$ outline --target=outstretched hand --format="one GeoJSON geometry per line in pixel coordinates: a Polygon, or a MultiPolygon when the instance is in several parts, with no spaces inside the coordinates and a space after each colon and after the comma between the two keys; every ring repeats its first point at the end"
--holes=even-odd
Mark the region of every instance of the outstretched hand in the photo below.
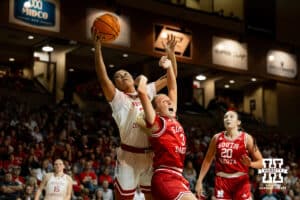
{"type": "Polygon", "coordinates": [[[159,66],[165,69],[167,69],[172,66],[172,65],[171,61],[166,57],[168,56],[162,56],[160,60],[159,61],[159,66]]]}
{"type": "Polygon", "coordinates": [[[137,87],[137,91],[140,93],[142,93],[146,94],[147,92],[147,81],[148,81],[147,77],[143,75],[139,75],[135,80],[135,85],[137,85],[138,89],[137,87]]]}
{"type": "Polygon", "coordinates": [[[162,40],[163,45],[167,53],[175,53],[175,49],[177,42],[175,36],[176,35],[170,34],[169,33],[166,40],[162,40]]]}
{"type": "Polygon", "coordinates": [[[92,39],[93,39],[95,46],[96,44],[101,45],[101,41],[100,38],[97,34],[97,29],[96,31],[94,27],[91,27],[91,29],[92,39]]]}

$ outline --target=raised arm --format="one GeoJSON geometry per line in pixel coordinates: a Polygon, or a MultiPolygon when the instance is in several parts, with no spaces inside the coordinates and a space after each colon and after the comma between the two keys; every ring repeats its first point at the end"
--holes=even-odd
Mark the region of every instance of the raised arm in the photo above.
{"type": "Polygon", "coordinates": [[[212,139],[211,141],[208,149],[204,160],[203,161],[199,175],[195,188],[196,193],[199,198],[203,190],[202,185],[203,180],[207,173],[215,156],[216,150],[216,141],[217,135],[215,135],[212,139]]]}
{"type": "MultiPolygon", "coordinates": [[[[177,64],[175,52],[175,49],[177,42],[174,35],[168,35],[167,40],[168,41],[163,41],[163,45],[165,49],[168,59],[170,59],[172,64],[173,70],[176,77],[177,77],[177,64]]],[[[155,80],[156,91],[159,91],[167,85],[167,78],[165,74],[164,76],[160,77],[156,82],[155,80]]]]}
{"type": "Polygon", "coordinates": [[[171,100],[173,103],[175,107],[173,108],[175,109],[174,112],[176,112],[177,108],[177,86],[176,77],[174,73],[173,67],[172,66],[172,62],[165,56],[164,56],[160,59],[159,64],[159,65],[165,69],[167,69],[167,81],[168,95],[171,100]]]}
{"type": "Polygon", "coordinates": [[[145,119],[149,124],[153,124],[155,119],[155,111],[147,94],[147,79],[145,76],[141,75],[139,78],[137,91],[143,107],[145,115],[145,119]]]}
{"type": "Polygon", "coordinates": [[[93,40],[94,38],[95,54],[95,66],[98,79],[100,83],[105,97],[109,102],[112,101],[113,98],[115,94],[115,87],[112,81],[110,80],[106,70],[106,67],[104,63],[102,53],[100,40],[99,39],[92,30],[93,40]]]}

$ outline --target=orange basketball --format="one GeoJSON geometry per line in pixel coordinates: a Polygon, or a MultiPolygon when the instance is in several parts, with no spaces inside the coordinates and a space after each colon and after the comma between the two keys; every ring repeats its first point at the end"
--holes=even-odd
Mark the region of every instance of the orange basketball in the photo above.
{"type": "Polygon", "coordinates": [[[105,14],[100,16],[95,19],[92,26],[92,32],[93,32],[98,36],[101,41],[106,42],[111,42],[113,41],[119,36],[120,32],[120,25],[118,20],[117,17],[114,16],[108,13],[105,14]]]}

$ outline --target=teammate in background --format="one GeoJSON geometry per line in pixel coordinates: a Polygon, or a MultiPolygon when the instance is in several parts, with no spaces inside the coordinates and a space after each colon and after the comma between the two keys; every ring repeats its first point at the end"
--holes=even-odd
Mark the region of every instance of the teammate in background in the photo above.
{"type": "Polygon", "coordinates": [[[35,195],[35,200],[39,200],[43,190],[45,190],[45,195],[43,199],[46,200],[70,200],[72,195],[72,180],[70,176],[64,173],[64,169],[65,167],[63,161],[60,159],[56,159],[54,162],[54,173],[47,173],[44,177],[35,195]]]}
{"type": "Polygon", "coordinates": [[[151,185],[152,193],[155,200],[197,200],[193,193],[189,189],[189,184],[182,174],[184,165],[184,161],[186,153],[186,137],[183,129],[180,123],[176,120],[177,100],[177,87],[176,78],[170,60],[163,56],[160,61],[160,65],[167,70],[167,78],[168,96],[164,94],[159,94],[153,99],[152,104],[147,94],[147,78],[144,76],[140,76],[138,87],[138,93],[145,112],[145,118],[147,126],[151,130],[150,137],[151,145],[154,152],[153,164],[154,172],[151,185]]]}
{"type": "MultiPolygon", "coordinates": [[[[117,200],[129,200],[133,199],[136,187],[139,186],[144,194],[147,200],[151,200],[151,178],[153,173],[152,168],[152,164],[153,152],[151,152],[149,141],[144,129],[138,125],[137,121],[143,114],[143,109],[135,87],[132,75],[127,70],[119,70],[114,75],[113,82],[109,79],[103,59],[100,40],[92,30],[92,34],[94,39],[95,49],[95,58],[96,72],[104,94],[112,109],[112,114],[119,129],[121,141],[121,147],[117,153],[117,160],[115,184],[115,196],[117,200]]],[[[174,49],[175,49],[176,43],[175,36],[172,35],[167,37],[167,42],[164,43],[166,51],[174,67],[174,71],[177,73],[177,67],[174,49]]],[[[152,83],[147,86],[147,93],[151,99],[152,99],[156,92],[166,86],[167,81],[165,76],[152,83]]]]}
{"type": "Polygon", "coordinates": [[[208,171],[214,157],[216,161],[215,166],[215,174],[216,172],[214,194],[215,198],[221,200],[227,199],[238,200],[248,200],[252,199],[250,189],[250,183],[248,175],[248,171],[249,167],[258,169],[263,167],[262,156],[253,138],[248,133],[238,130],[241,122],[236,111],[227,111],[224,116],[224,125],[226,130],[220,133],[214,135],[211,141],[200,171],[195,190],[199,197],[202,192],[202,183],[204,178],[208,171]]]}

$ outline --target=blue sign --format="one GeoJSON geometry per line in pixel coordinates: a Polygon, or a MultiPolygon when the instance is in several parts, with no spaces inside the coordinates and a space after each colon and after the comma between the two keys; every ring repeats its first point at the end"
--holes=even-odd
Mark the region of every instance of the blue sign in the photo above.
{"type": "Polygon", "coordinates": [[[14,0],[14,17],[24,22],[37,26],[43,26],[50,27],[55,26],[55,17],[56,7],[54,3],[49,2],[45,0],[14,0]]]}

